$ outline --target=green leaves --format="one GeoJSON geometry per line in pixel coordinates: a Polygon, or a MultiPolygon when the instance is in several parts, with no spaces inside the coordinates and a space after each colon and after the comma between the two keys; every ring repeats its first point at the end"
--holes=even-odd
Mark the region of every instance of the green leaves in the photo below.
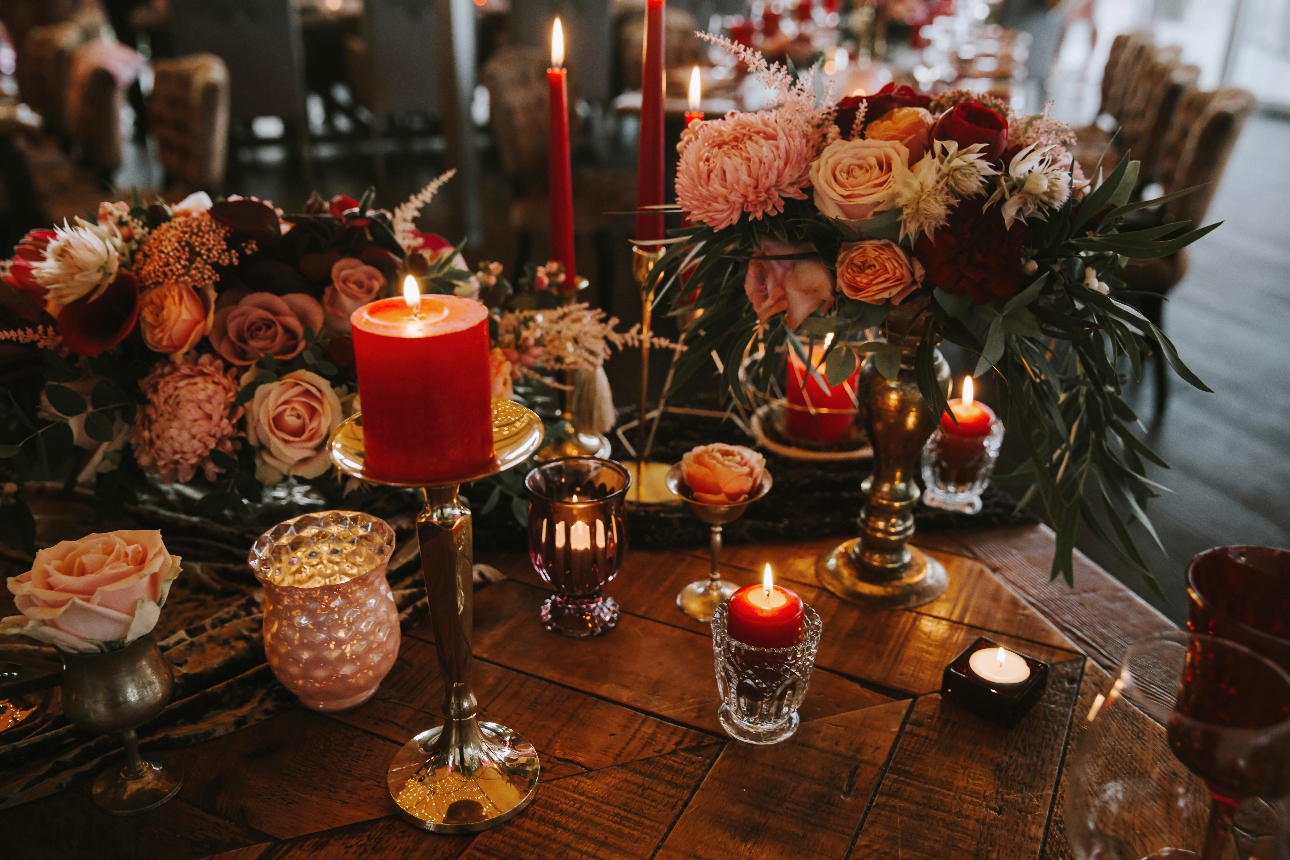
{"type": "Polygon", "coordinates": [[[830,387],[836,387],[848,379],[855,371],[858,364],[856,354],[851,348],[844,345],[831,350],[824,364],[824,377],[830,387]]]}
{"type": "Polygon", "coordinates": [[[53,409],[65,417],[73,417],[84,413],[87,408],[86,401],[82,396],[66,386],[55,384],[48,384],[44,390],[45,395],[53,409]]]}

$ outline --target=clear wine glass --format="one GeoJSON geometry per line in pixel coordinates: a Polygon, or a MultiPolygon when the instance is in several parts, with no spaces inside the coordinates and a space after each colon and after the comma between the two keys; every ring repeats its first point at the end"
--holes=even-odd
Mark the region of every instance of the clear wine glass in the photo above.
{"type": "Polygon", "coordinates": [[[1282,857],[1287,845],[1284,832],[1257,846],[1240,843],[1241,834],[1232,830],[1233,815],[1261,799],[1290,794],[1290,674],[1242,645],[1224,639],[1178,632],[1131,645],[1108,689],[1094,700],[1073,753],[1065,806],[1066,826],[1074,854],[1081,860],[1217,860],[1227,857],[1282,857]]]}

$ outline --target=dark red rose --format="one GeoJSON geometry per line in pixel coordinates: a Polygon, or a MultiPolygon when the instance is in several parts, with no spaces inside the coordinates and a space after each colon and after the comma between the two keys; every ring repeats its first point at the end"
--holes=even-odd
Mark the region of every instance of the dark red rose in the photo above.
{"type": "Polygon", "coordinates": [[[962,201],[950,214],[948,223],[935,231],[935,241],[921,235],[915,246],[915,256],[925,269],[924,281],[955,295],[970,295],[980,304],[1015,295],[1023,287],[1022,250],[1030,235],[1030,229],[1021,220],[1006,230],[1000,209],[997,205],[985,208],[985,196],[962,201]]]}
{"type": "Polygon", "coordinates": [[[331,282],[331,268],[343,255],[337,250],[330,250],[324,253],[311,252],[301,256],[298,263],[299,270],[307,279],[316,284],[326,284],[331,282]]]}
{"type": "Polygon", "coordinates": [[[932,140],[954,140],[963,148],[976,144],[985,144],[983,152],[988,162],[997,162],[1004,152],[1007,142],[1008,125],[1004,117],[992,109],[975,102],[962,102],[952,107],[942,115],[933,129],[932,140]]]}
{"type": "Polygon", "coordinates": [[[428,252],[431,257],[437,257],[454,248],[453,244],[443,237],[436,234],[423,232],[414,230],[414,241],[412,250],[428,252]]]}
{"type": "Polygon", "coordinates": [[[139,294],[137,281],[133,275],[122,271],[99,297],[91,299],[91,293],[62,307],[57,319],[57,330],[66,345],[73,353],[93,357],[119,344],[133,329],[137,320],[139,308],[139,294]]]}
{"type": "Polygon", "coordinates": [[[338,368],[347,369],[355,364],[355,356],[352,336],[347,335],[335,337],[328,343],[325,352],[327,359],[338,368]]]}
{"type": "Polygon", "coordinates": [[[30,232],[15,247],[13,260],[8,271],[3,277],[3,281],[13,288],[23,300],[23,305],[13,308],[30,322],[38,320],[45,304],[45,287],[37,280],[35,270],[44,262],[47,245],[57,236],[52,230],[37,229],[30,232]]]}
{"type": "Polygon", "coordinates": [[[340,218],[350,213],[357,214],[360,203],[359,201],[346,195],[335,195],[328,203],[329,213],[334,217],[340,218]]]}
{"type": "Polygon", "coordinates": [[[853,126],[861,104],[867,104],[863,126],[865,126],[895,109],[907,107],[927,108],[930,103],[930,97],[919,93],[909,86],[895,87],[894,83],[888,83],[878,93],[867,96],[852,96],[842,99],[838,104],[835,121],[844,139],[851,139],[853,126]]]}

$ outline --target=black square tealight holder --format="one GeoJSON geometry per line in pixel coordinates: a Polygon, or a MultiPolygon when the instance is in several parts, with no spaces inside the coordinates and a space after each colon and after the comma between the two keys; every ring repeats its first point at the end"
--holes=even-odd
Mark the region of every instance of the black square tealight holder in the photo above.
{"type": "Polygon", "coordinates": [[[999,644],[980,636],[944,669],[941,691],[943,698],[980,716],[1006,727],[1012,727],[1021,719],[1041,696],[1046,686],[1049,665],[1024,654],[1018,654],[1030,670],[1025,680],[1015,683],[994,683],[978,675],[970,666],[972,655],[979,651],[999,648],[999,644]]]}

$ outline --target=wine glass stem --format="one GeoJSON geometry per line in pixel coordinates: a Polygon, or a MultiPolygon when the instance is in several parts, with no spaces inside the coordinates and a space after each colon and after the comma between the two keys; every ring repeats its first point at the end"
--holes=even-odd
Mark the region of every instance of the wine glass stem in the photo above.
{"type": "Polygon", "coordinates": [[[720,560],[722,549],[722,527],[714,524],[711,528],[710,548],[711,560],[711,567],[709,576],[710,582],[709,587],[714,590],[718,588],[717,584],[720,579],[720,560]]]}
{"type": "Polygon", "coordinates": [[[1207,830],[1203,852],[1202,860],[1222,860],[1227,843],[1236,805],[1228,800],[1214,795],[1207,830]]]}
{"type": "Polygon", "coordinates": [[[140,778],[144,772],[145,767],[139,753],[137,735],[135,729],[129,729],[122,734],[122,741],[126,757],[126,764],[122,769],[121,774],[124,778],[132,780],[140,778]]]}

